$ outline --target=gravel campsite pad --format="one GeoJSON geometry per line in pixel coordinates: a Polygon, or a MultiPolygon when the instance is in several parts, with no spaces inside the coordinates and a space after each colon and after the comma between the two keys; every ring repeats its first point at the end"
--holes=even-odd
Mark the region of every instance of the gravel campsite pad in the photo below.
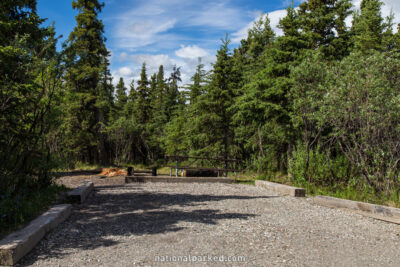
{"type": "Polygon", "coordinates": [[[208,184],[166,184],[162,183],[130,184],[125,185],[122,178],[112,178],[102,179],[89,177],[64,178],[60,181],[73,185],[78,184],[78,180],[90,179],[95,182],[96,192],[85,204],[75,206],[72,216],[43,239],[30,254],[21,260],[19,266],[161,266],[203,265],[221,266],[400,266],[400,229],[398,225],[383,222],[345,211],[315,206],[309,199],[303,198],[282,197],[262,189],[246,185],[208,184]]]}

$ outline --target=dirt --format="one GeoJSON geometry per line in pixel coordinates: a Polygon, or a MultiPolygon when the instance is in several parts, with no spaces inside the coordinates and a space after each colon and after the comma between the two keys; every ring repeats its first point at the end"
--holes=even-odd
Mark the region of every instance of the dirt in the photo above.
{"type": "Polygon", "coordinates": [[[94,181],[96,187],[95,194],[84,204],[75,206],[72,216],[43,239],[34,250],[20,262],[20,266],[193,266],[201,265],[212,266],[400,266],[399,248],[400,226],[369,218],[347,211],[326,208],[314,205],[308,198],[282,197],[263,189],[248,185],[204,184],[165,184],[161,183],[131,184],[125,185],[123,177],[118,177],[102,179],[95,176],[82,176],[80,177],[64,177],[60,181],[71,187],[87,179],[94,181]]]}

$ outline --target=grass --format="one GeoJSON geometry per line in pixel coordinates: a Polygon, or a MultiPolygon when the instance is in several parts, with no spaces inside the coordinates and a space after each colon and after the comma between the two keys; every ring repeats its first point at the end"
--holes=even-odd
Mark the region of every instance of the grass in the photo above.
{"type": "Polygon", "coordinates": [[[392,192],[388,196],[377,194],[370,188],[365,186],[361,188],[356,186],[352,186],[343,184],[339,184],[332,186],[317,185],[310,183],[300,183],[293,181],[289,178],[287,174],[281,173],[273,173],[266,175],[261,176],[257,179],[263,180],[267,180],[273,182],[299,187],[305,188],[308,196],[312,196],[321,195],[334,197],[339,198],[370,203],[374,204],[383,205],[400,208],[400,195],[396,192],[392,192]]]}
{"type": "Polygon", "coordinates": [[[70,190],[64,186],[53,184],[47,188],[34,190],[30,189],[20,190],[20,193],[13,196],[3,195],[0,199],[0,238],[1,238],[14,231],[20,229],[32,220],[45,211],[56,202],[57,194],[70,190]]]}

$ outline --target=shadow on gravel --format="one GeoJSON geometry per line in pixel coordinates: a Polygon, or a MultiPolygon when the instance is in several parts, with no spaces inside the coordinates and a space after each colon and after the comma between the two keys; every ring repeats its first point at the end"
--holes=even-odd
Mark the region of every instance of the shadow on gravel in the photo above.
{"type": "Polygon", "coordinates": [[[100,174],[102,171],[102,169],[96,169],[94,170],[78,170],[62,172],[55,172],[51,174],[55,176],[56,177],[73,176],[93,175],[100,174]]]}
{"type": "Polygon", "coordinates": [[[228,195],[201,195],[156,193],[143,191],[140,186],[123,187],[119,186],[96,187],[96,196],[92,197],[83,205],[75,206],[74,211],[70,218],[55,231],[46,237],[26,259],[22,261],[23,265],[32,264],[39,258],[57,258],[67,254],[69,249],[91,250],[101,246],[106,247],[118,244],[118,236],[152,235],[161,233],[181,231],[183,228],[175,225],[180,222],[200,223],[214,225],[225,219],[236,219],[245,220],[258,215],[246,213],[232,213],[210,208],[203,209],[199,207],[212,206],[212,202],[221,201],[229,199],[241,200],[271,198],[275,196],[260,196],[256,197],[228,195]],[[114,190],[129,189],[128,193],[113,193],[114,190]],[[189,210],[184,210],[179,208],[193,207],[189,210]]]}

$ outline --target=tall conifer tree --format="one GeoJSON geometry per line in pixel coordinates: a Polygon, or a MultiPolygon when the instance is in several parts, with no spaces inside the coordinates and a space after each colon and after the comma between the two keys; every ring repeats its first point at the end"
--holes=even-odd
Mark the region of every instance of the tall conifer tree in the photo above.
{"type": "Polygon", "coordinates": [[[147,76],[146,64],[144,62],[142,66],[140,78],[137,83],[138,85],[136,89],[137,95],[137,99],[135,105],[135,110],[136,118],[138,122],[144,124],[148,121],[149,117],[150,102],[149,83],[147,76]]]}
{"type": "Polygon", "coordinates": [[[124,81],[122,77],[120,77],[120,79],[117,85],[116,86],[116,106],[119,111],[122,111],[124,107],[128,101],[128,97],[126,92],[127,88],[126,89],[124,81]]]}
{"type": "Polygon", "coordinates": [[[233,140],[232,112],[230,108],[233,102],[235,82],[236,77],[233,72],[233,65],[232,56],[229,49],[229,40],[227,36],[222,42],[221,46],[217,53],[217,59],[214,65],[210,82],[206,89],[206,93],[197,99],[196,105],[191,105],[195,119],[193,125],[191,141],[198,153],[205,154],[212,156],[218,156],[229,157],[233,140]]]}
{"type": "Polygon", "coordinates": [[[353,36],[354,44],[354,50],[359,51],[365,54],[373,50],[383,50],[383,44],[384,20],[381,14],[381,10],[382,2],[379,0],[362,0],[360,7],[360,11],[355,13],[354,18],[353,25],[352,29],[354,37],[353,36]]]}
{"type": "Polygon", "coordinates": [[[301,23],[301,28],[308,40],[309,49],[320,49],[328,59],[341,58],[349,53],[350,39],[350,35],[345,23],[346,18],[351,14],[351,9],[352,5],[350,0],[307,0],[299,5],[299,12],[301,23]]]}
{"type": "Polygon", "coordinates": [[[71,6],[79,12],[76,18],[77,24],[67,40],[65,52],[66,56],[66,64],[67,70],[66,77],[68,92],[67,98],[68,104],[67,117],[68,131],[70,143],[70,147],[81,157],[81,160],[92,163],[97,162],[104,164],[108,162],[105,142],[105,138],[102,129],[105,123],[104,112],[101,107],[102,95],[108,95],[108,92],[101,92],[106,89],[100,86],[101,79],[104,74],[104,68],[108,63],[107,59],[109,53],[105,46],[104,27],[102,21],[98,19],[98,15],[101,11],[104,5],[95,0],[74,0],[71,6]]]}
{"type": "Polygon", "coordinates": [[[198,61],[198,65],[197,65],[195,74],[191,77],[191,81],[194,83],[189,86],[189,94],[190,104],[194,104],[196,101],[197,97],[198,97],[203,94],[204,88],[203,90],[205,79],[206,73],[204,69],[204,64],[201,63],[201,58],[199,58],[198,61]]]}

